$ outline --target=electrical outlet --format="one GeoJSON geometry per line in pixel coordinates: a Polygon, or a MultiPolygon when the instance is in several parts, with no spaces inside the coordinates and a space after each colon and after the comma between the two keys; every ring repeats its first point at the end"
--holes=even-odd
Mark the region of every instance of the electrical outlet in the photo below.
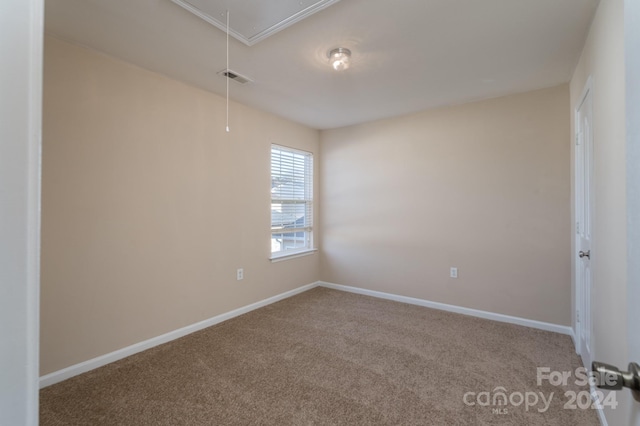
{"type": "Polygon", "coordinates": [[[450,270],[450,277],[453,278],[458,278],[458,268],[456,267],[451,267],[450,270]]]}
{"type": "Polygon", "coordinates": [[[243,268],[239,268],[238,270],[237,268],[237,279],[238,281],[243,280],[244,276],[243,268]]]}

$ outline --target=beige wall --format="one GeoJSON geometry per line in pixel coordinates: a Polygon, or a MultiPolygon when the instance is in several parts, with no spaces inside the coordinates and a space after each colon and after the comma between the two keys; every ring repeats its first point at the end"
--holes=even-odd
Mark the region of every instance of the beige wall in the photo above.
{"type": "Polygon", "coordinates": [[[565,86],[431,111],[321,133],[321,156],[322,280],[337,283],[563,325],[571,324],[570,237],[570,138],[569,89],[565,86]],[[459,279],[449,279],[450,266],[459,267],[459,279]]]}
{"type": "MultiPolygon", "coordinates": [[[[628,364],[626,292],[627,292],[626,235],[625,105],[624,22],[623,0],[601,0],[580,60],[570,84],[572,113],[578,106],[587,80],[591,75],[593,87],[594,175],[594,195],[595,209],[593,221],[592,258],[592,287],[593,354],[594,359],[624,367],[628,364]]],[[[612,425],[630,424],[625,420],[631,403],[628,392],[618,392],[616,396],[621,405],[615,410],[606,410],[607,422],[612,425]]]]}
{"type": "Polygon", "coordinates": [[[271,264],[268,258],[270,254],[269,162],[271,142],[318,153],[319,132],[235,103],[231,103],[231,134],[224,133],[225,102],[221,97],[47,36],[45,48],[42,242],[41,373],[46,374],[312,282],[319,279],[319,258],[318,254],[271,264]],[[245,279],[239,283],[234,277],[239,266],[245,269],[245,279]]]}

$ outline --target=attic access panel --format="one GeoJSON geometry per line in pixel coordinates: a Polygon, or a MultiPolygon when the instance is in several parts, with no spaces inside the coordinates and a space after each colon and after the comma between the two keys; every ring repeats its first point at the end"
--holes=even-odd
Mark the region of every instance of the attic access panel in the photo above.
{"type": "Polygon", "coordinates": [[[247,45],[251,46],[277,32],[341,0],[278,0],[274,1],[262,0],[171,0],[174,2],[220,29],[226,32],[226,13],[228,9],[230,18],[229,34],[247,45]]]}

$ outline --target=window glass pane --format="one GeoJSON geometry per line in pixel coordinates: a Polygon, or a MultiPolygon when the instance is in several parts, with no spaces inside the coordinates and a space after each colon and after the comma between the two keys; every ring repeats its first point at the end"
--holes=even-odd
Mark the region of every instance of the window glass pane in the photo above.
{"type": "Polygon", "coordinates": [[[283,203],[279,203],[274,201],[271,205],[271,227],[272,231],[284,228],[306,228],[311,226],[309,214],[307,216],[307,205],[304,203],[295,204],[283,203]]]}
{"type": "Polygon", "coordinates": [[[272,148],[271,163],[272,188],[271,193],[273,199],[308,200],[312,199],[311,190],[311,179],[312,175],[311,170],[311,158],[310,154],[300,154],[292,152],[287,152],[277,148],[272,148]]]}
{"type": "Polygon", "coordinates": [[[287,250],[300,249],[309,248],[309,232],[301,231],[300,232],[282,233],[274,233],[271,237],[271,242],[272,252],[279,252],[287,250]]]}
{"type": "Polygon", "coordinates": [[[312,208],[312,196],[313,159],[311,154],[275,145],[272,145],[271,156],[271,232],[271,247],[273,253],[307,248],[311,248],[312,208]]]}

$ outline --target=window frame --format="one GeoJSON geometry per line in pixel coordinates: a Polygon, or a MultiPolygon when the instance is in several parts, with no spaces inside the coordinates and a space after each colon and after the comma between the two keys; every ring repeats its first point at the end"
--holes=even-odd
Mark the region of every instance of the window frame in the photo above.
{"type": "Polygon", "coordinates": [[[270,203],[272,207],[271,212],[271,234],[270,239],[271,245],[270,260],[273,262],[312,254],[318,250],[314,246],[314,226],[313,222],[314,210],[314,154],[311,152],[283,145],[272,143],[270,146],[270,164],[271,198],[270,203]],[[302,185],[304,186],[304,199],[292,198],[274,197],[274,170],[273,153],[274,149],[295,155],[300,155],[304,157],[304,181],[302,185]],[[282,228],[274,230],[273,225],[273,204],[304,204],[305,210],[305,226],[294,228],[282,228]],[[274,235],[283,234],[283,229],[286,229],[288,234],[295,234],[304,232],[304,239],[305,243],[304,247],[298,247],[273,251],[273,245],[274,235]]]}

